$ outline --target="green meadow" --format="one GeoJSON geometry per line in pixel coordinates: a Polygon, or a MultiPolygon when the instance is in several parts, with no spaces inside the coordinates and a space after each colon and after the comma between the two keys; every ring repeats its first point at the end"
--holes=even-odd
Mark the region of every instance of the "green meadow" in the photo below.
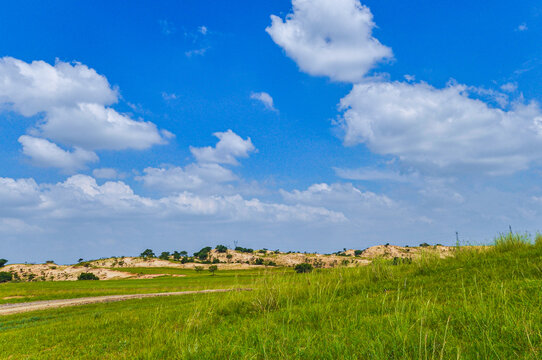
{"type": "Polygon", "coordinates": [[[542,358],[542,237],[532,241],[528,236],[510,234],[497,239],[493,247],[459,247],[452,258],[441,259],[427,255],[409,264],[395,261],[380,260],[364,267],[324,269],[298,275],[290,269],[231,271],[219,271],[215,274],[188,272],[184,278],[164,277],[146,280],[100,281],[53,283],[20,283],[0,285],[0,296],[25,296],[24,301],[98,295],[217,288],[251,287],[254,291],[201,294],[173,297],[151,298],[40,311],[0,317],[0,358],[5,359],[538,359],[542,358]]]}

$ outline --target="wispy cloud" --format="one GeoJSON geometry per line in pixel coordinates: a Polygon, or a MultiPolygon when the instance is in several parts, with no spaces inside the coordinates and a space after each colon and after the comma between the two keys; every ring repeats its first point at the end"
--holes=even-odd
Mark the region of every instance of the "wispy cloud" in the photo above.
{"type": "Polygon", "coordinates": [[[265,108],[272,111],[278,112],[278,111],[274,106],[274,102],[272,97],[266,92],[252,92],[250,96],[251,99],[257,100],[264,104],[265,108]]]}
{"type": "Polygon", "coordinates": [[[528,30],[528,28],[525,22],[521,24],[515,29],[518,31],[522,32],[528,30]]]}
{"type": "Polygon", "coordinates": [[[176,32],[176,29],[173,23],[169,21],[163,19],[158,21],[159,24],[162,32],[165,36],[170,35],[176,32]]]}

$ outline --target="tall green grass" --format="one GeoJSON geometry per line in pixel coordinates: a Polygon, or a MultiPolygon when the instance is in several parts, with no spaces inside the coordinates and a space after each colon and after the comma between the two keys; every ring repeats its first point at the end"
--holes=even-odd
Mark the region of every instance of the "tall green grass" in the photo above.
{"type": "Polygon", "coordinates": [[[393,265],[392,261],[380,260],[366,267],[328,269],[305,274],[294,274],[290,271],[271,271],[249,281],[255,291],[136,300],[107,304],[99,304],[16,315],[0,318],[0,357],[18,359],[229,359],[542,359],[542,249],[539,238],[520,237],[504,235],[495,240],[495,246],[458,248],[454,257],[443,259],[428,255],[410,264],[393,265]]]}

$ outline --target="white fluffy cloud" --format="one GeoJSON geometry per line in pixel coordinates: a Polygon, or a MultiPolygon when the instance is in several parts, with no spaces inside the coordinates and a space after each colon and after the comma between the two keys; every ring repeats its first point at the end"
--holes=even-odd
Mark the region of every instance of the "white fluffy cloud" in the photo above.
{"type": "Polygon", "coordinates": [[[424,83],[413,84],[397,82],[367,82],[355,85],[351,93],[342,99],[340,105],[343,112],[342,123],[345,133],[344,141],[348,145],[364,143],[373,153],[396,156],[403,162],[424,170],[448,172],[469,171],[478,173],[501,174],[527,169],[531,163],[542,159],[542,114],[537,103],[533,102],[526,104],[520,102],[512,103],[509,110],[492,107],[483,101],[470,97],[465,85],[451,84],[441,90],[424,83]]]}
{"type": "Polygon", "coordinates": [[[285,50],[286,54],[296,62],[302,71],[318,76],[327,76],[336,81],[357,82],[380,60],[392,57],[391,49],[383,45],[372,36],[372,31],[375,26],[371,11],[358,0],[292,0],[293,13],[287,15],[284,21],[275,15],[271,15],[272,23],[266,30],[275,42],[285,50]]]}
{"type": "Polygon", "coordinates": [[[135,179],[142,181],[146,186],[163,191],[203,190],[207,192],[210,191],[217,190],[216,186],[225,183],[231,182],[237,180],[237,176],[232,173],[232,171],[218,164],[208,163],[200,164],[194,163],[183,167],[169,167],[153,168],[151,167],[144,169],[144,175],[135,179]]]}
{"type": "Polygon", "coordinates": [[[57,61],[54,66],[42,61],[34,61],[29,63],[10,57],[0,58],[0,103],[6,108],[26,116],[30,116],[59,107],[71,107],[79,103],[95,103],[105,105],[111,105],[117,101],[117,91],[111,88],[106,78],[95,71],[80,63],[73,64],[57,61]]]}
{"type": "Polygon", "coordinates": [[[54,219],[80,219],[97,220],[105,218],[136,219],[140,216],[147,216],[157,219],[172,217],[181,220],[185,216],[205,217],[211,220],[244,221],[261,221],[265,222],[282,221],[329,221],[336,222],[345,220],[344,215],[321,207],[304,205],[289,205],[265,202],[258,199],[244,199],[241,195],[221,196],[203,196],[187,192],[159,198],[151,198],[138,195],[126,183],[119,181],[109,181],[100,186],[93,177],[85,175],[73,175],[61,183],[37,185],[33,179],[20,179],[0,178],[0,212],[4,213],[17,206],[25,206],[32,211],[28,217],[54,219]]]}
{"type": "Polygon", "coordinates": [[[35,165],[45,167],[53,167],[63,169],[68,171],[72,171],[84,168],[86,163],[93,162],[97,162],[99,157],[93,152],[76,147],[72,152],[64,150],[55,144],[45,139],[35,137],[26,135],[22,135],[18,140],[23,145],[23,153],[28,156],[35,165]]]}
{"type": "Polygon", "coordinates": [[[384,195],[379,195],[372,192],[360,190],[349,183],[337,183],[333,184],[321,183],[311,185],[305,190],[294,190],[290,192],[282,190],[280,192],[284,199],[289,202],[315,205],[320,203],[320,206],[341,207],[343,208],[352,206],[376,209],[374,208],[378,207],[391,208],[397,206],[391,199],[384,195]]]}
{"type": "Polygon", "coordinates": [[[91,150],[105,149],[110,150],[137,149],[147,149],[153,145],[166,143],[169,133],[159,131],[154,123],[135,120],[126,115],[120,114],[109,106],[117,102],[118,98],[117,90],[111,87],[106,78],[83,64],[58,61],[53,65],[40,61],[26,62],[9,57],[0,58],[0,109],[17,112],[24,116],[40,115],[41,119],[29,133],[35,138],[24,137],[20,140],[24,146],[23,152],[32,158],[33,163],[43,166],[61,167],[66,164],[65,169],[70,170],[80,168],[84,162],[97,161],[97,156],[91,150]],[[73,148],[72,152],[61,150],[54,142],[73,148]],[[36,137],[44,138],[39,141],[36,137]]]}
{"type": "Polygon", "coordinates": [[[250,98],[256,100],[260,101],[265,107],[267,109],[273,111],[277,111],[277,110],[274,106],[274,102],[272,97],[266,92],[260,92],[254,93],[255,92],[251,93],[250,98]]]}
{"type": "Polygon", "coordinates": [[[229,130],[225,132],[217,132],[212,135],[217,137],[219,140],[215,147],[190,147],[191,152],[198,162],[203,163],[212,163],[223,164],[238,165],[237,158],[245,158],[249,156],[249,153],[256,150],[250,138],[243,139],[232,131],[229,130]]]}
{"type": "Polygon", "coordinates": [[[121,178],[125,177],[125,174],[121,173],[119,173],[116,169],[110,168],[100,168],[92,170],[92,173],[95,178],[102,179],[114,179],[121,178]]]}
{"type": "Polygon", "coordinates": [[[338,168],[334,168],[336,175],[341,178],[349,180],[379,181],[411,182],[416,181],[418,174],[414,173],[402,174],[398,172],[391,170],[386,169],[364,168],[352,169],[338,168]]]}

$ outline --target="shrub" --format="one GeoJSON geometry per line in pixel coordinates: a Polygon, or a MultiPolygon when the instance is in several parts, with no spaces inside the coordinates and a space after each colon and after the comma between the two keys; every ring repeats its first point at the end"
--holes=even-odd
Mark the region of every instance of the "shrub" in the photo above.
{"type": "Polygon", "coordinates": [[[140,256],[140,257],[147,258],[154,258],[155,256],[154,252],[150,249],[147,249],[141,253],[140,256]]]}
{"type": "Polygon", "coordinates": [[[13,277],[12,273],[8,272],[0,272],[0,283],[2,283],[12,281],[13,277]]]}
{"type": "Polygon", "coordinates": [[[273,261],[269,261],[264,264],[267,266],[277,266],[277,264],[273,261]]]}
{"type": "Polygon", "coordinates": [[[307,263],[302,263],[297,265],[296,265],[294,269],[297,273],[309,273],[313,270],[313,266],[311,264],[307,263]]]}
{"type": "Polygon", "coordinates": [[[231,254],[227,254],[226,257],[228,259],[232,259],[233,257],[233,255],[231,254]]]}
{"type": "Polygon", "coordinates": [[[218,270],[218,266],[216,265],[213,265],[209,266],[208,270],[210,271],[213,276],[214,276],[216,271],[218,270]]]}
{"type": "Polygon", "coordinates": [[[180,252],[176,251],[174,251],[172,257],[173,255],[173,259],[176,261],[179,261],[181,257],[181,256],[180,252]]]}
{"type": "Polygon", "coordinates": [[[3,267],[4,267],[4,265],[9,261],[5,259],[0,259],[0,268],[3,267]]]}
{"type": "Polygon", "coordinates": [[[218,251],[216,252],[222,253],[226,253],[227,251],[227,247],[224,245],[217,245],[215,249],[218,251]]]}
{"type": "Polygon", "coordinates": [[[363,252],[362,250],[354,250],[354,255],[357,256],[361,256],[363,252]]]}
{"type": "Polygon", "coordinates": [[[419,243],[419,247],[428,247],[431,245],[425,242],[420,244],[419,243]]]}
{"type": "Polygon", "coordinates": [[[201,266],[195,266],[194,269],[196,272],[200,272],[203,271],[203,267],[201,266]]]}
{"type": "Polygon", "coordinates": [[[253,253],[254,251],[253,249],[249,248],[245,248],[237,246],[235,249],[237,251],[245,253],[253,253]]]}
{"type": "Polygon", "coordinates": [[[221,263],[219,262],[221,261],[217,258],[213,258],[212,263],[213,264],[221,263]]]}
{"type": "Polygon", "coordinates": [[[80,274],[79,273],[78,280],[99,280],[99,279],[95,274],[91,273],[86,273],[84,272],[80,274]]]}
{"type": "Polygon", "coordinates": [[[166,260],[168,260],[170,256],[170,252],[165,251],[160,254],[159,259],[166,260]]]}
{"type": "Polygon", "coordinates": [[[255,265],[262,265],[264,264],[264,260],[261,258],[257,258],[255,261],[255,265]]]}
{"type": "Polygon", "coordinates": [[[194,262],[194,258],[192,257],[185,256],[181,258],[181,262],[182,264],[194,262]]]}
{"type": "Polygon", "coordinates": [[[48,260],[44,263],[49,264],[54,264],[54,261],[52,260],[48,260]]]}

